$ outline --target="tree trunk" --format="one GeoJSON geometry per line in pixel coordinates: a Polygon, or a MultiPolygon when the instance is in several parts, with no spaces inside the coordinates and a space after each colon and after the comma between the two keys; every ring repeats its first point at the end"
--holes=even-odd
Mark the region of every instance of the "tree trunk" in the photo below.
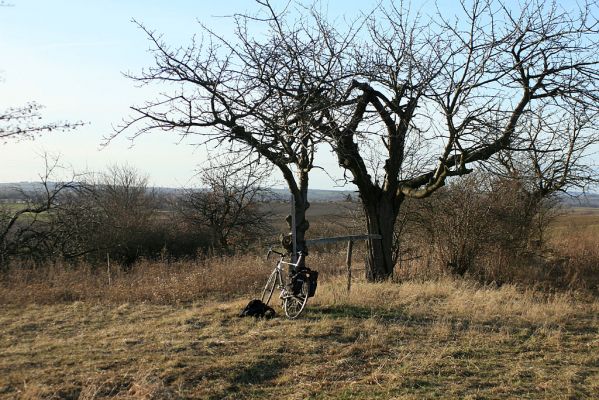
{"type": "MultiPolygon", "coordinates": [[[[307,257],[308,250],[305,239],[306,232],[309,227],[309,223],[306,217],[306,211],[309,207],[307,200],[301,199],[300,200],[296,199],[295,204],[296,233],[297,247],[297,251],[302,253],[307,257]]],[[[303,260],[305,263],[305,256],[303,260]]]]}
{"type": "Polygon", "coordinates": [[[371,282],[383,281],[391,277],[394,269],[393,254],[393,235],[395,224],[399,209],[399,202],[395,199],[382,195],[376,195],[374,196],[363,196],[363,205],[366,218],[368,234],[376,234],[381,235],[382,239],[370,239],[367,243],[366,266],[366,279],[371,282]]]}
{"type": "MultiPolygon", "coordinates": [[[[295,185],[295,180],[288,180],[289,186],[293,194],[294,201],[296,232],[297,251],[302,253],[307,257],[308,251],[305,238],[306,232],[309,228],[309,223],[306,217],[306,212],[310,206],[308,199],[308,170],[301,170],[297,175],[299,185],[295,185]]],[[[283,244],[287,251],[291,253],[293,244],[290,242],[286,244],[284,239],[283,244]]],[[[288,214],[286,221],[291,232],[292,229],[292,216],[288,214]]],[[[301,259],[305,264],[305,257],[301,259]]],[[[289,239],[290,241],[292,239],[290,234],[289,239]]]]}

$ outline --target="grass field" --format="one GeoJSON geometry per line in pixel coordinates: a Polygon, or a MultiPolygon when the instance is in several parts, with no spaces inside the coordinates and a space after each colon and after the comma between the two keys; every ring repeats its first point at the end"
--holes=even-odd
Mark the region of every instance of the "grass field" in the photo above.
{"type": "Polygon", "coordinates": [[[0,209],[2,209],[9,213],[16,212],[26,207],[28,205],[21,203],[0,203],[0,209]]]}
{"type": "Polygon", "coordinates": [[[347,398],[470,398],[475,399],[526,398],[569,399],[596,398],[599,393],[599,302],[570,293],[549,295],[508,286],[493,288],[450,279],[422,283],[386,284],[355,283],[350,294],[346,294],[341,276],[323,283],[304,316],[295,322],[280,317],[270,320],[241,319],[236,316],[247,300],[246,296],[222,302],[208,300],[180,306],[142,303],[104,304],[85,301],[46,305],[3,305],[0,314],[0,398],[90,399],[109,398],[137,399],[162,398],[347,398]]]}
{"type": "Polygon", "coordinates": [[[556,236],[567,236],[573,233],[582,234],[586,234],[584,233],[595,235],[595,237],[599,237],[599,208],[584,208],[579,208],[569,209],[557,218],[550,228],[550,233],[556,236]]]}
{"type": "MultiPolygon", "coordinates": [[[[310,265],[322,273],[318,291],[299,320],[237,318],[239,311],[260,289],[272,265],[259,255],[209,258],[176,262],[142,261],[131,271],[81,265],[76,268],[58,263],[41,269],[14,268],[0,278],[0,399],[248,399],[261,398],[306,399],[422,398],[515,399],[599,399],[599,299],[592,285],[580,290],[521,285],[485,285],[440,274],[431,279],[419,278],[393,283],[370,284],[363,281],[358,245],[351,293],[347,293],[343,266],[345,244],[310,253],[310,265]]],[[[560,217],[551,229],[552,240],[565,245],[572,257],[571,266],[582,265],[579,279],[597,275],[599,212],[592,209],[575,209],[560,217]]],[[[331,235],[323,219],[330,204],[312,210],[322,216],[312,232],[316,236],[331,235]]]]}

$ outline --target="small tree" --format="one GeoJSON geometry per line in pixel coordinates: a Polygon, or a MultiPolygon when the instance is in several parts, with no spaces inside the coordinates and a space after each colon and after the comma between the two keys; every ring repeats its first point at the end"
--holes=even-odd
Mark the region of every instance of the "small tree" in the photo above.
{"type": "Polygon", "coordinates": [[[47,155],[45,159],[46,163],[45,173],[41,175],[39,184],[33,184],[33,189],[16,188],[20,195],[20,199],[25,203],[17,205],[16,210],[13,206],[0,205],[0,269],[7,268],[9,257],[33,257],[37,258],[51,256],[54,252],[52,227],[50,214],[57,206],[63,193],[67,192],[75,186],[75,177],[65,182],[53,182],[52,178],[60,167],[58,159],[50,159],[47,155]]]}
{"type": "Polygon", "coordinates": [[[236,243],[246,243],[261,234],[270,231],[266,213],[260,209],[260,204],[268,199],[270,193],[265,186],[265,182],[270,176],[271,169],[251,162],[247,167],[241,167],[232,160],[216,165],[212,164],[202,172],[200,178],[203,189],[187,189],[179,200],[178,211],[184,219],[201,229],[208,228],[211,233],[213,247],[227,251],[236,243]]]}

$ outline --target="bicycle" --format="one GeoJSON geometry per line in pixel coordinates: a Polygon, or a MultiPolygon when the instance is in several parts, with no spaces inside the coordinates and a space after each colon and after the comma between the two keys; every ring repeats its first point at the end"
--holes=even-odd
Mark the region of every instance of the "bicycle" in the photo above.
{"type": "Polygon", "coordinates": [[[280,298],[282,302],[282,306],[288,319],[294,319],[298,317],[305,308],[309,296],[310,286],[309,279],[304,279],[300,286],[296,290],[290,289],[287,281],[285,272],[283,270],[283,265],[296,269],[301,263],[303,259],[303,254],[299,253],[298,261],[295,263],[284,261],[286,255],[270,248],[266,257],[269,259],[271,253],[279,254],[280,258],[268,279],[261,296],[261,301],[268,305],[276,287],[280,290],[280,298]]]}

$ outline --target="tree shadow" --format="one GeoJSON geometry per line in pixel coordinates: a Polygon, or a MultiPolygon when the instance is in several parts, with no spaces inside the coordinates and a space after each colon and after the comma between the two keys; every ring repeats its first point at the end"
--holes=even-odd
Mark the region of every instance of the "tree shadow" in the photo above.
{"type": "Polygon", "coordinates": [[[219,387],[206,398],[211,399],[217,399],[232,398],[236,399],[249,398],[254,398],[265,389],[259,385],[266,384],[279,376],[290,364],[274,355],[270,358],[262,357],[247,365],[233,365],[228,368],[219,367],[211,370],[208,374],[205,373],[198,377],[194,377],[192,385],[203,384],[207,380],[212,382],[224,379],[227,383],[223,386],[219,387]]]}
{"type": "MultiPolygon", "coordinates": [[[[401,309],[391,309],[383,307],[368,307],[353,305],[332,305],[310,308],[302,318],[315,321],[325,318],[340,319],[375,319],[383,323],[422,327],[431,326],[440,321],[440,317],[419,315],[411,315],[405,312],[401,309]]],[[[447,316],[441,319],[446,323],[451,325],[452,330],[456,332],[465,331],[471,328],[475,328],[484,331],[489,331],[494,332],[502,330],[507,330],[512,333],[524,334],[526,332],[535,332],[548,324],[541,324],[524,321],[503,321],[499,319],[492,319],[485,321],[475,321],[469,318],[447,316]]]]}
{"type": "Polygon", "coordinates": [[[308,319],[319,320],[325,317],[328,318],[339,319],[343,318],[366,319],[374,318],[383,321],[394,322],[418,320],[427,320],[427,318],[417,318],[406,314],[400,309],[392,309],[380,307],[368,307],[353,305],[334,305],[330,306],[323,306],[309,309],[304,318],[308,319]]]}
{"type": "Polygon", "coordinates": [[[271,380],[279,376],[284,369],[288,367],[288,363],[279,358],[273,357],[271,358],[261,359],[256,362],[244,367],[231,378],[231,382],[233,385],[260,384],[271,380]]]}

